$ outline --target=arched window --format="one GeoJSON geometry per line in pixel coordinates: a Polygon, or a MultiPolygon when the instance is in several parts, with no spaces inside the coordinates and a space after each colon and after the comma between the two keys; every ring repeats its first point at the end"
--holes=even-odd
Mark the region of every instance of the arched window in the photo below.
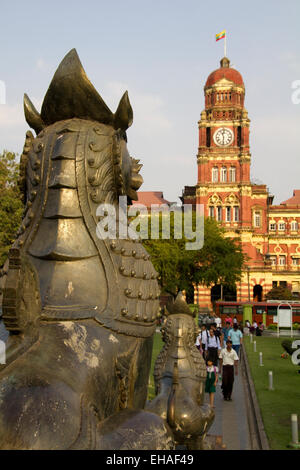
{"type": "Polygon", "coordinates": [[[239,206],[234,206],[234,222],[238,222],[239,220],[239,206]]]}
{"type": "Polygon", "coordinates": [[[209,147],[210,147],[211,137],[211,129],[212,128],[208,127],[206,129],[206,146],[209,147]]]}
{"type": "Polygon", "coordinates": [[[259,302],[263,301],[262,300],[263,294],[263,289],[261,285],[255,285],[253,288],[253,300],[259,302]]]}
{"type": "Polygon", "coordinates": [[[214,206],[210,206],[209,209],[209,217],[214,218],[214,206]]]}
{"type": "Polygon", "coordinates": [[[285,266],[286,264],[286,256],[284,255],[280,255],[279,258],[279,265],[281,266],[285,266]]]}
{"type": "Polygon", "coordinates": [[[297,221],[292,221],[291,224],[291,231],[298,231],[298,225],[297,221]]]}
{"type": "Polygon", "coordinates": [[[231,208],[232,207],[228,206],[226,208],[226,222],[230,222],[231,220],[231,208]]]}
{"type": "Polygon", "coordinates": [[[217,209],[217,221],[222,221],[222,206],[218,206],[217,209]]]}
{"type": "Polygon", "coordinates": [[[236,180],[236,168],[234,167],[230,167],[229,172],[229,181],[231,182],[235,182],[236,180]]]}
{"type": "Polygon", "coordinates": [[[218,168],[216,167],[215,166],[212,170],[212,182],[218,182],[218,168]]]}
{"type": "Polygon", "coordinates": [[[227,182],[227,171],[226,167],[222,167],[221,170],[221,182],[227,182]]]}
{"type": "Polygon", "coordinates": [[[254,211],[254,227],[261,227],[261,211],[254,211]]]}

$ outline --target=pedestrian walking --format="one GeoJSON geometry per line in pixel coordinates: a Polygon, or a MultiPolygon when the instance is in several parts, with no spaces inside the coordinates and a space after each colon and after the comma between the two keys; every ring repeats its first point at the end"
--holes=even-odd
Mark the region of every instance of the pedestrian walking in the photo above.
{"type": "Polygon", "coordinates": [[[232,347],[232,341],[228,339],[226,344],[226,348],[222,349],[219,356],[220,362],[220,371],[222,375],[222,383],[221,387],[225,402],[226,401],[231,401],[231,397],[233,388],[234,378],[234,373],[238,376],[238,362],[239,358],[236,352],[232,347]]]}
{"type": "Polygon", "coordinates": [[[205,325],[201,325],[201,330],[198,336],[197,337],[196,342],[195,344],[198,349],[202,355],[205,361],[205,345],[207,341],[208,333],[208,332],[205,325]]]}
{"type": "Polygon", "coordinates": [[[228,321],[231,327],[233,322],[233,321],[231,317],[228,315],[227,316],[225,319],[225,325],[228,321]]]}
{"type": "Polygon", "coordinates": [[[231,330],[231,326],[229,320],[228,322],[227,320],[226,325],[222,330],[223,337],[222,340],[222,348],[226,348],[226,344],[228,337],[229,331],[231,330]]]}
{"type": "Polygon", "coordinates": [[[240,346],[242,342],[243,334],[238,328],[238,324],[234,324],[233,329],[230,330],[228,334],[228,340],[229,338],[232,342],[232,347],[236,352],[238,356],[239,354],[240,346]]]}
{"type": "Polygon", "coordinates": [[[260,323],[259,321],[259,324],[257,328],[256,329],[256,336],[262,336],[263,330],[264,330],[264,326],[261,321],[260,323]]]}
{"type": "Polygon", "coordinates": [[[261,333],[261,335],[262,335],[265,328],[265,325],[261,322],[259,322],[259,326],[258,327],[261,333]]]}
{"type": "Polygon", "coordinates": [[[213,328],[215,336],[219,338],[220,344],[221,346],[222,342],[222,335],[223,337],[222,329],[219,327],[218,327],[216,322],[215,322],[211,324],[211,328],[213,328]]]}
{"type": "Polygon", "coordinates": [[[218,379],[218,367],[213,365],[213,362],[210,358],[207,362],[207,374],[205,388],[205,393],[209,393],[210,405],[211,408],[214,408],[214,398],[216,390],[216,386],[218,379]]]}
{"type": "Polygon", "coordinates": [[[245,324],[243,331],[244,335],[248,336],[250,333],[250,329],[251,325],[248,319],[247,321],[246,319],[245,324]]]}
{"type": "Polygon", "coordinates": [[[205,355],[206,361],[211,360],[214,366],[218,366],[218,360],[219,354],[221,350],[221,347],[219,338],[215,334],[213,327],[211,327],[207,336],[205,344],[205,355]]]}

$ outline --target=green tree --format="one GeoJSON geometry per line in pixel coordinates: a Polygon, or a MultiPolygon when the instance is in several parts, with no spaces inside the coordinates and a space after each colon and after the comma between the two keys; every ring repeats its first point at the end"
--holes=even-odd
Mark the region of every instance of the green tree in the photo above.
{"type": "Polygon", "coordinates": [[[293,298],[292,292],[287,288],[282,286],[277,286],[279,287],[275,287],[268,292],[265,297],[268,300],[292,300],[293,298]]]}
{"type": "Polygon", "coordinates": [[[220,283],[229,287],[234,287],[241,277],[242,267],[245,259],[239,239],[234,239],[224,236],[225,231],[214,219],[206,218],[204,225],[204,246],[199,250],[185,250],[186,239],[184,238],[178,240],[174,239],[174,223],[172,215],[171,217],[171,238],[168,240],[144,240],[144,245],[151,256],[153,264],[159,274],[158,280],[160,284],[162,291],[174,295],[180,290],[184,290],[190,295],[193,291],[193,284],[202,284],[208,286],[220,283]]]}
{"type": "Polygon", "coordinates": [[[19,165],[16,160],[16,154],[4,150],[2,154],[0,154],[0,267],[4,264],[6,258],[10,247],[14,240],[16,232],[20,224],[23,211],[23,206],[21,194],[18,184],[19,172],[19,165]]]}

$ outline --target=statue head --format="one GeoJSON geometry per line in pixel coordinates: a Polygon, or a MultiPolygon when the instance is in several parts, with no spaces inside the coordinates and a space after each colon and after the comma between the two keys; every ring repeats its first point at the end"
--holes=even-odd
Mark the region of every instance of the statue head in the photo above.
{"type": "Polygon", "coordinates": [[[26,120],[30,127],[34,129],[38,135],[43,132],[50,126],[55,125],[61,121],[67,121],[76,119],[86,121],[87,125],[93,126],[97,135],[102,137],[103,142],[100,149],[90,141],[90,148],[95,151],[95,157],[90,157],[89,166],[97,170],[97,174],[90,176],[90,182],[96,188],[101,184],[97,185],[100,175],[101,183],[109,187],[108,178],[114,186],[111,191],[107,190],[106,198],[102,191],[93,191],[94,202],[106,202],[111,203],[116,202],[119,195],[127,195],[130,204],[132,200],[137,200],[137,191],[144,181],[139,172],[142,166],[139,161],[130,157],[127,148],[127,137],[126,132],[133,122],[133,113],[127,90],[123,95],[115,113],[112,113],[88,78],[82,66],[76,50],[72,49],[64,58],[56,71],[45,96],[40,114],[35,108],[28,96],[24,94],[24,110],[26,120]],[[107,148],[111,149],[110,162],[107,156],[107,148]],[[103,178],[103,173],[110,173],[107,178],[103,178]],[[110,166],[110,172],[106,169],[110,166]]]}
{"type": "MultiPolygon", "coordinates": [[[[59,66],[50,84],[39,113],[25,94],[24,101],[25,116],[28,123],[37,133],[36,138],[28,131],[20,163],[21,183],[26,205],[22,222],[15,245],[27,255],[38,271],[42,308],[41,318],[62,319],[95,318],[99,323],[118,332],[141,337],[151,336],[155,330],[159,299],[157,275],[147,254],[139,240],[123,239],[116,230],[115,241],[105,236],[98,236],[99,206],[119,205],[119,196],[127,196],[128,203],[137,199],[137,190],[143,181],[139,173],[142,165],[128,154],[126,130],[132,124],[133,114],[127,92],[122,97],[115,113],[112,113],[86,76],[76,51],[72,49],[59,66]],[[83,263],[86,275],[82,275],[81,270],[74,268],[75,263],[83,263]],[[71,280],[73,290],[69,296],[67,284],[71,280]]],[[[116,209],[115,214],[117,219],[121,211],[116,209]]]]}

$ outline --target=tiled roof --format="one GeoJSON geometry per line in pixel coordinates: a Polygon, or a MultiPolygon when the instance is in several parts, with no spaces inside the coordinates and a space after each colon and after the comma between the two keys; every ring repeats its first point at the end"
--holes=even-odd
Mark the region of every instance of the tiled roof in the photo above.
{"type": "Polygon", "coordinates": [[[138,201],[132,201],[134,205],[135,204],[142,204],[146,206],[146,207],[150,207],[152,203],[153,204],[159,204],[159,205],[163,204],[167,204],[168,205],[172,203],[163,198],[163,192],[159,191],[139,191],[137,192],[138,196],[138,201]]]}
{"type": "Polygon", "coordinates": [[[236,70],[232,68],[221,67],[210,74],[206,82],[205,87],[209,87],[216,83],[218,81],[224,78],[233,82],[238,85],[243,86],[244,86],[243,79],[240,73],[236,70]]]}
{"type": "Polygon", "coordinates": [[[287,200],[282,202],[281,201],[281,205],[300,205],[300,190],[294,190],[293,192],[293,196],[287,200]]]}

